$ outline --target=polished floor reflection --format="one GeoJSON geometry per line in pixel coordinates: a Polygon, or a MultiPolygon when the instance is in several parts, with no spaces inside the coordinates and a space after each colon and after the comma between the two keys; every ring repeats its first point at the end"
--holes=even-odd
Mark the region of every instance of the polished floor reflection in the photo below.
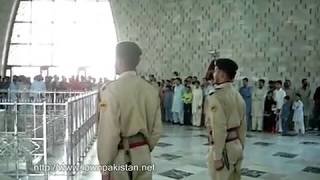
{"type": "MultiPolygon", "coordinates": [[[[243,164],[242,175],[242,179],[247,180],[298,180],[302,179],[309,180],[316,180],[320,179],[320,133],[316,132],[310,132],[304,136],[281,136],[273,134],[259,133],[248,133],[245,151],[245,160],[243,164]]],[[[207,153],[208,149],[207,138],[205,129],[192,127],[187,127],[175,125],[165,125],[163,134],[159,143],[152,154],[155,167],[153,178],[155,180],[171,180],[175,179],[192,180],[209,180],[207,168],[207,153]]],[[[99,172],[83,172],[83,174],[75,179],[86,180],[96,180],[101,178],[99,172]]],[[[86,159],[86,164],[96,164],[97,162],[95,145],[86,159]]],[[[62,179],[66,177],[58,176],[51,176],[49,180],[62,179]]],[[[6,177],[1,177],[0,179],[8,179],[12,180],[12,178],[6,177]]]]}
{"type": "MultiPolygon", "coordinates": [[[[273,134],[261,133],[249,133],[247,139],[245,151],[245,160],[243,164],[242,175],[242,179],[247,180],[257,180],[261,179],[268,180],[298,180],[302,179],[309,180],[316,180],[320,179],[320,133],[315,132],[311,132],[304,136],[281,136],[273,134]]],[[[153,161],[155,164],[154,180],[171,180],[175,179],[192,180],[209,180],[207,168],[207,153],[208,149],[207,138],[205,129],[190,127],[186,127],[169,125],[165,125],[163,135],[153,153],[153,161]]],[[[87,174],[83,179],[99,179],[99,174],[97,173],[87,174]]],[[[92,160],[96,162],[96,157],[92,156],[92,160]]]]}

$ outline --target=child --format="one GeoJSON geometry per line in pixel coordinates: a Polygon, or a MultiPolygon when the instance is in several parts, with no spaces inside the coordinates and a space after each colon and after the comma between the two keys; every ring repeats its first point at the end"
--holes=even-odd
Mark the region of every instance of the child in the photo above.
{"type": "Polygon", "coordinates": [[[184,124],[187,125],[191,125],[192,111],[192,101],[193,95],[191,89],[191,87],[190,86],[186,86],[186,90],[183,95],[184,109],[184,124]]]}
{"type": "Polygon", "coordinates": [[[289,96],[285,96],[284,99],[284,104],[282,106],[280,114],[280,117],[282,121],[282,136],[283,136],[287,135],[288,129],[288,124],[291,108],[290,98],[289,96]]]}
{"type": "Polygon", "coordinates": [[[294,103],[292,108],[294,111],[293,120],[295,124],[294,125],[296,133],[301,133],[303,136],[305,132],[304,121],[304,119],[303,104],[301,100],[301,95],[298,93],[296,93],[296,99],[294,103]]]}

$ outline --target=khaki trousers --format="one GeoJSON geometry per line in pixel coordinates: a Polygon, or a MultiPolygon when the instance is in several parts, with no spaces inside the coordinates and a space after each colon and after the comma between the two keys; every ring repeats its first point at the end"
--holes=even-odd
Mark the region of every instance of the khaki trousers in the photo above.
{"type": "Polygon", "coordinates": [[[226,145],[229,162],[230,166],[229,171],[226,166],[221,170],[217,171],[214,167],[214,146],[210,147],[209,155],[208,158],[208,162],[209,174],[212,180],[240,180],[241,178],[241,166],[243,154],[243,150],[242,145],[241,145],[239,140],[235,140],[235,141],[228,142],[226,145]]]}
{"type": "MultiPolygon", "coordinates": [[[[136,171],[132,171],[132,178],[131,180],[150,180],[152,179],[152,171],[148,171],[145,167],[152,167],[150,151],[148,145],[143,145],[145,146],[141,146],[130,149],[131,157],[131,162],[132,166],[129,167],[136,168],[140,169],[136,171]]],[[[109,176],[105,175],[102,175],[102,180],[129,180],[129,174],[127,171],[119,170],[115,171],[111,171],[109,176]]],[[[127,154],[126,154],[124,150],[119,150],[119,151],[116,158],[115,157],[114,163],[117,167],[121,167],[119,166],[125,167],[127,163],[128,165],[129,159],[129,158],[127,154]]]]}

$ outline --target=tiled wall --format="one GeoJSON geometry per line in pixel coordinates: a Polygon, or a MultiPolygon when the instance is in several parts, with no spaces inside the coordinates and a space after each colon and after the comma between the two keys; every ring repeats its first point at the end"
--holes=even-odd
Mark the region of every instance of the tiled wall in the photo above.
{"type": "Polygon", "coordinates": [[[220,57],[231,57],[240,64],[239,77],[247,76],[253,79],[263,77],[269,79],[283,79],[288,78],[299,84],[303,77],[309,78],[313,87],[320,83],[320,0],[314,0],[111,0],[119,40],[129,40],[136,41],[143,49],[143,59],[138,70],[143,74],[153,73],[160,78],[166,78],[171,77],[173,71],[177,70],[183,75],[196,75],[203,76],[211,58],[207,51],[217,49],[220,53],[220,57]]]}

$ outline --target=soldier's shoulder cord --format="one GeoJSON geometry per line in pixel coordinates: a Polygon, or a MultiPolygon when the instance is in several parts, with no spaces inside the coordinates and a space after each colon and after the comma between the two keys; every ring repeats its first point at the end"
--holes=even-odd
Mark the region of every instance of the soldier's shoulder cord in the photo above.
{"type": "Polygon", "coordinates": [[[211,96],[215,94],[220,90],[223,88],[216,88],[210,92],[209,95],[210,96],[211,96]]]}

